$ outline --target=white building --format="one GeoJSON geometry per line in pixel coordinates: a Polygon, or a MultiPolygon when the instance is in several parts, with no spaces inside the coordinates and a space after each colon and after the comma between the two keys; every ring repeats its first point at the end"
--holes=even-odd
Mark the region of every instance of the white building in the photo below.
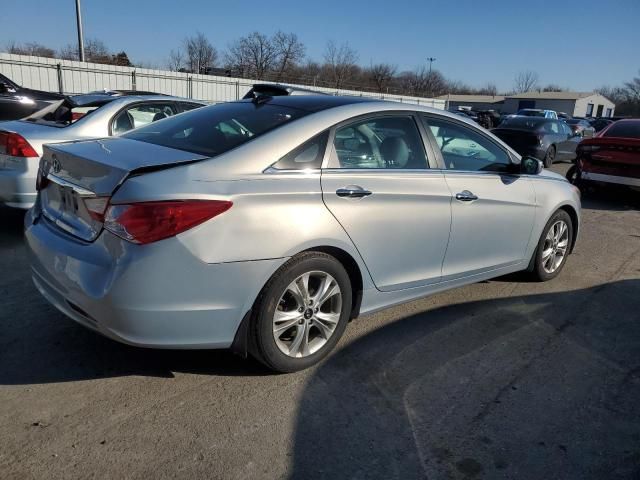
{"type": "Polygon", "coordinates": [[[605,97],[594,92],[529,92],[506,97],[502,106],[501,112],[509,114],[516,113],[519,109],[529,108],[555,110],[557,112],[563,112],[575,117],[609,117],[614,116],[615,104],[605,97]]]}

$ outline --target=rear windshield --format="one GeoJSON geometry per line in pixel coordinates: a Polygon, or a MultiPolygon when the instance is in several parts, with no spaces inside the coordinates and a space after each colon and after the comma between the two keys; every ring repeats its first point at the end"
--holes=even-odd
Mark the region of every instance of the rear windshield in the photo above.
{"type": "Polygon", "coordinates": [[[542,126],[547,120],[543,118],[532,117],[522,116],[518,116],[514,117],[506,118],[500,125],[500,129],[505,127],[521,129],[528,130],[536,130],[542,126]]]}
{"type": "Polygon", "coordinates": [[[169,147],[208,156],[215,156],[253,139],[271,130],[308,114],[310,112],[271,104],[263,104],[244,101],[216,105],[193,110],[158,123],[152,123],[122,136],[126,138],[169,147]]]}
{"type": "Polygon", "coordinates": [[[608,129],[604,132],[603,137],[613,137],[636,138],[640,138],[640,121],[630,122],[622,121],[624,122],[618,122],[614,124],[608,129]]]}
{"type": "Polygon", "coordinates": [[[523,116],[542,117],[546,116],[544,115],[546,114],[542,111],[530,110],[522,110],[517,113],[517,115],[523,116]]]}
{"type": "Polygon", "coordinates": [[[49,125],[59,127],[64,127],[74,123],[112,100],[110,97],[85,103],[76,104],[71,97],[56,102],[47,107],[36,112],[24,120],[30,122],[49,125]]]}

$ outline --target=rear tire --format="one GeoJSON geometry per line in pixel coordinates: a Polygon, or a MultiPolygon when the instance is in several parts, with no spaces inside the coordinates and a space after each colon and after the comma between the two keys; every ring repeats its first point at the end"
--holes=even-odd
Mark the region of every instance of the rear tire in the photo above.
{"type": "Polygon", "coordinates": [[[573,185],[579,188],[581,188],[582,181],[581,176],[581,171],[577,165],[572,165],[569,169],[566,174],[567,181],[573,185]]]}
{"type": "Polygon", "coordinates": [[[250,323],[251,353],[258,360],[272,370],[284,373],[293,372],[307,368],[317,363],[327,356],[342,336],[350,317],[352,302],[352,292],[349,276],[341,263],[330,255],[319,252],[306,252],[292,258],[276,271],[264,287],[255,303],[250,323]]]}
{"type": "Polygon", "coordinates": [[[571,218],[567,212],[563,210],[558,210],[549,220],[543,230],[533,257],[533,267],[531,273],[534,280],[543,282],[548,281],[556,277],[563,269],[570,251],[573,239],[573,226],[571,218]]]}
{"type": "Polygon", "coordinates": [[[551,146],[550,146],[545,155],[544,161],[543,161],[545,169],[546,168],[550,168],[553,164],[555,159],[556,153],[556,149],[554,145],[553,145],[551,146]]]}

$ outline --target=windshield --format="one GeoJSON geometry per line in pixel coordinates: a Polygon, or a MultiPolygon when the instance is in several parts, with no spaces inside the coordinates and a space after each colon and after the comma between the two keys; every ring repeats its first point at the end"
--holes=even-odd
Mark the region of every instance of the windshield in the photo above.
{"type": "Polygon", "coordinates": [[[500,128],[514,128],[528,130],[536,130],[542,126],[547,120],[543,118],[535,118],[523,116],[516,116],[507,118],[501,123],[500,128]]]}
{"type": "Polygon", "coordinates": [[[112,100],[110,97],[96,99],[88,102],[75,102],[73,97],[69,97],[53,103],[47,107],[36,112],[24,119],[25,121],[59,127],[65,127],[74,123],[112,100]]]}
{"type": "Polygon", "coordinates": [[[635,138],[640,139],[640,121],[621,121],[623,122],[618,122],[612,125],[609,129],[604,132],[603,137],[612,137],[635,138]]]}
{"type": "Polygon", "coordinates": [[[309,113],[305,111],[272,104],[264,104],[244,101],[216,105],[193,110],[167,120],[145,126],[122,136],[126,138],[178,149],[208,156],[214,156],[225,152],[284,124],[288,123],[309,113]]]}

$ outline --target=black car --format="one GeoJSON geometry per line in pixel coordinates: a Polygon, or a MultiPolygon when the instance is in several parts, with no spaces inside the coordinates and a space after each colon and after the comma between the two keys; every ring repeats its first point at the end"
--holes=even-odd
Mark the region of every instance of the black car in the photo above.
{"type": "Polygon", "coordinates": [[[590,122],[591,126],[594,128],[595,132],[599,132],[615,121],[609,118],[595,118],[597,119],[592,119],[590,122]]]}
{"type": "Polygon", "coordinates": [[[532,117],[514,116],[504,120],[498,128],[491,130],[494,134],[503,140],[521,155],[534,157],[544,162],[545,167],[550,167],[555,160],[574,160],[576,148],[582,138],[579,134],[574,133],[564,121],[539,117],[532,117]]]}
{"type": "Polygon", "coordinates": [[[254,84],[250,90],[243,96],[243,99],[256,99],[260,97],[288,96],[293,95],[319,95],[325,93],[302,88],[279,84],[254,84]]]}
{"type": "Polygon", "coordinates": [[[0,121],[9,120],[14,120],[26,117],[56,101],[65,98],[61,94],[23,88],[5,76],[0,73],[0,121]]]}

